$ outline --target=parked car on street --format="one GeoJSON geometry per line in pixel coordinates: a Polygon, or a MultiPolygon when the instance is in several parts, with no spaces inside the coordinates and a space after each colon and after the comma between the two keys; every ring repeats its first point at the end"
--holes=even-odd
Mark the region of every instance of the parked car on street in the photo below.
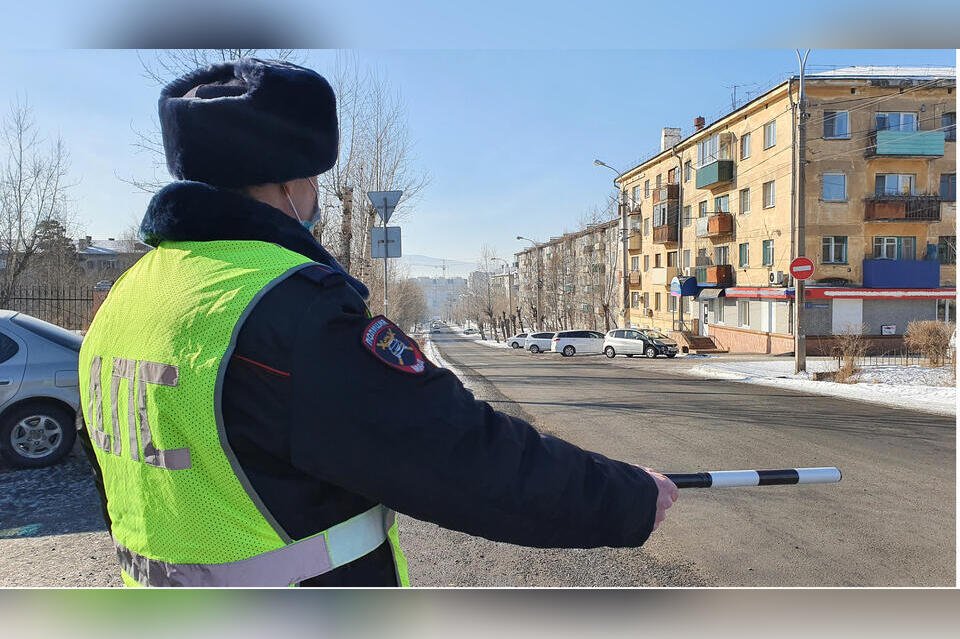
{"type": "Polygon", "coordinates": [[[551,341],[556,333],[552,332],[540,332],[529,334],[525,341],[525,348],[534,354],[551,350],[551,341]]]}
{"type": "Polygon", "coordinates": [[[70,452],[76,439],[76,418],[79,408],[78,358],[82,337],[70,331],[25,314],[7,310],[0,310],[0,454],[11,466],[29,468],[52,465],[70,452]]]}
{"type": "Polygon", "coordinates": [[[608,332],[604,340],[603,347],[604,354],[611,359],[619,355],[630,357],[637,355],[644,355],[650,358],[654,358],[661,354],[669,358],[675,357],[679,349],[676,342],[655,329],[617,329],[608,332]]]}
{"type": "Polygon", "coordinates": [[[472,328],[468,328],[461,332],[465,335],[470,335],[477,334],[480,332],[477,330],[472,328]]]}
{"type": "Polygon", "coordinates": [[[574,331],[560,331],[553,337],[551,348],[552,352],[558,352],[567,358],[576,354],[599,354],[603,352],[604,335],[598,331],[580,330],[574,331]]]}
{"type": "Polygon", "coordinates": [[[516,349],[524,348],[526,340],[528,333],[519,333],[508,338],[507,342],[510,347],[516,349]]]}

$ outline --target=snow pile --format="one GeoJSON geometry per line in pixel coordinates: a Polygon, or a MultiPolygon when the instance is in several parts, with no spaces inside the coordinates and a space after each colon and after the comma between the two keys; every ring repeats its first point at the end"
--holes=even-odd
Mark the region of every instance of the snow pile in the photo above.
{"type": "Polygon", "coordinates": [[[836,359],[808,359],[807,364],[808,373],[795,375],[793,359],[757,361],[741,360],[726,361],[690,367],[686,372],[691,375],[778,387],[801,392],[832,396],[945,415],[956,415],[956,389],[950,368],[929,369],[913,366],[867,366],[854,378],[856,382],[847,384],[813,380],[813,372],[836,371],[836,359]]]}

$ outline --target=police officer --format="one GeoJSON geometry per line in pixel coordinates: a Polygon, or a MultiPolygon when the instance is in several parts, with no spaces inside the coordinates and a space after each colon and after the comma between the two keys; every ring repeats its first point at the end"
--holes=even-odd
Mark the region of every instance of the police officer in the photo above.
{"type": "Polygon", "coordinates": [[[318,207],[317,176],[333,166],[339,149],[334,92],[319,74],[294,64],[249,58],[197,70],[163,88],[159,111],[168,168],[178,180],[154,195],[141,224],[141,236],[155,248],[118,279],[91,326],[80,353],[82,411],[125,584],[155,586],[407,586],[406,560],[400,548],[395,511],[488,539],[535,547],[641,546],[678,496],[675,486],[662,475],[583,450],[475,400],[454,375],[426,360],[417,344],[384,316],[371,317],[365,305],[367,288],[344,271],[308,230],[318,207]]]}

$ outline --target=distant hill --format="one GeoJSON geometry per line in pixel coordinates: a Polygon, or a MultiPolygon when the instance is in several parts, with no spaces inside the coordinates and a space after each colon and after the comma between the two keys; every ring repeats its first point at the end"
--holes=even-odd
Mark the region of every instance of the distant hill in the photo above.
{"type": "Polygon", "coordinates": [[[408,271],[410,277],[443,277],[443,271],[441,266],[446,263],[446,277],[465,277],[471,272],[477,270],[478,266],[476,262],[471,262],[452,260],[421,255],[409,254],[400,258],[400,262],[408,271]]]}

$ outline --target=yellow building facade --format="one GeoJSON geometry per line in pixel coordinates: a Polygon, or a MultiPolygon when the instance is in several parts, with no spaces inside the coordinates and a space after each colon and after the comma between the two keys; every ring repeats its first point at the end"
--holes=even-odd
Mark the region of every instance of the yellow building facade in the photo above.
{"type": "Polygon", "coordinates": [[[956,192],[956,84],[953,69],[868,68],[844,69],[806,77],[806,143],[801,155],[796,123],[799,79],[790,79],[709,125],[698,118],[693,132],[682,139],[678,129],[664,129],[660,153],[618,177],[629,226],[630,324],[676,332],[692,344],[695,337],[710,338],[717,349],[744,352],[781,353],[793,350],[794,283],[788,273],[791,260],[802,253],[816,263],[801,321],[806,336],[823,339],[861,325],[866,334],[895,343],[912,319],[954,319],[956,192]],[[798,165],[805,166],[804,247],[798,247],[798,165]]]}

